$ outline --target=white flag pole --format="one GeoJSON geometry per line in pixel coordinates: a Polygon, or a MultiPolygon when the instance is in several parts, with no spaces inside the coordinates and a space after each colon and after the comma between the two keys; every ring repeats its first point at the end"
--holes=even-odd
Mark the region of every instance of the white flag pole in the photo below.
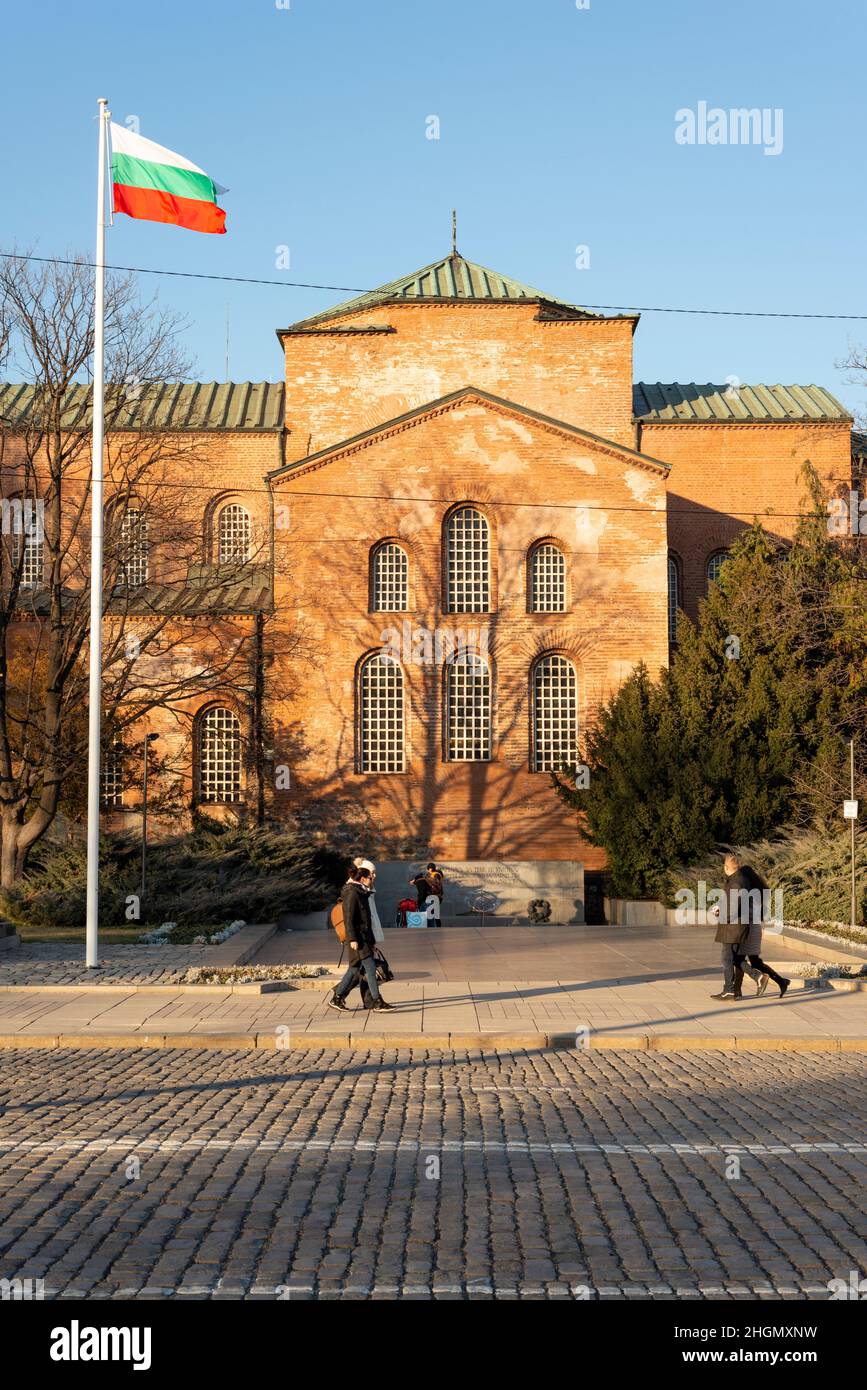
{"type": "Polygon", "coordinates": [[[102,617],[103,595],[103,489],[104,467],[104,324],[106,143],[109,114],[107,99],[99,98],[99,149],[95,268],[91,504],[91,584],[89,660],[89,725],[87,841],[86,967],[98,968],[100,796],[102,617]]]}

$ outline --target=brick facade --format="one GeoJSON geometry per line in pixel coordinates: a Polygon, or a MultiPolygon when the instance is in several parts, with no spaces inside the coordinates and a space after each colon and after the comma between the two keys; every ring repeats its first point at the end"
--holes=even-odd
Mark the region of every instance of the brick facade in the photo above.
{"type": "MultiPolygon", "coordinates": [[[[633,402],[632,359],[633,316],[601,317],[539,297],[538,293],[455,257],[395,285],[280,332],[285,360],[285,393],[274,408],[274,387],[189,388],[195,392],[255,393],[257,418],[236,425],[230,403],[215,429],[181,428],[172,476],[171,507],[199,548],[203,567],[214,563],[214,519],[228,500],[248,509],[257,561],[267,574],[269,612],[263,628],[262,718],[254,719],[255,669],[151,723],[185,769],[187,805],[198,798],[197,731],[207,707],[220,702],[236,713],[243,736],[241,802],[220,812],[296,818],[331,844],[387,857],[432,855],[444,859],[582,859],[588,869],[604,867],[604,855],[582,842],[578,825],[553,792],[548,771],[534,771],[535,663],[546,654],[563,658],[576,675],[578,736],[638,661],[655,673],[669,660],[669,555],[676,559],[681,605],[694,618],[707,584],[707,562],[757,516],[779,537],[791,536],[803,489],[799,474],[807,459],[836,491],[849,486],[851,421],[832,398],[780,407],[770,399],[770,420],[700,404],[718,388],[690,388],[707,418],[680,418],[680,406],[639,412],[633,402]],[[436,639],[459,631],[476,633],[490,669],[491,757],[472,761],[450,759],[446,715],[450,669],[436,639]],[[364,661],[397,641],[402,683],[402,771],[365,771],[359,745],[359,684],[364,661]],[[484,517],[490,545],[490,600],[487,612],[448,612],[445,562],[449,517],[462,506],[484,517]],[[407,603],[399,614],[373,611],[371,557],[388,540],[407,557],[407,603]],[[563,612],[529,612],[530,556],[545,541],[563,558],[566,600],[563,612]]],[[[238,611],[214,620],[190,614],[182,647],[189,663],[226,621],[254,631],[255,617],[238,611]]],[[[154,536],[154,574],[170,583],[173,560],[154,536]]]]}

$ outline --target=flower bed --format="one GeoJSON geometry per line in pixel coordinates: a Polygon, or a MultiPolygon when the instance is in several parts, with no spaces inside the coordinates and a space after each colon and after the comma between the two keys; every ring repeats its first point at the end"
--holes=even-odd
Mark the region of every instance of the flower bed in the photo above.
{"type": "Polygon", "coordinates": [[[218,968],[202,967],[189,967],[183,979],[183,983],[192,984],[234,984],[276,981],[288,981],[297,979],[316,978],[330,973],[328,967],[317,965],[297,965],[286,965],[257,966],[253,965],[218,968]]]}
{"type": "Polygon", "coordinates": [[[203,932],[200,926],[192,924],[163,923],[160,927],[146,933],[139,938],[139,944],[151,945],[180,944],[190,944],[200,946],[219,944],[229,939],[248,924],[243,920],[238,919],[226,925],[207,929],[203,932]]]}

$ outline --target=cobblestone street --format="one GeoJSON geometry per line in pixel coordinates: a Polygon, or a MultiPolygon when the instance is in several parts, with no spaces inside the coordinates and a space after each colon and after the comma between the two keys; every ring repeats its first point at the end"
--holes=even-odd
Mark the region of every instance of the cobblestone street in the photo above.
{"type": "Polygon", "coordinates": [[[867,1090],[860,1056],[700,1053],[464,1052],[391,1051],[362,1057],[313,1049],[306,1052],[9,1051],[4,1054],[0,1092],[0,1278],[43,1278],[47,1297],[221,1298],[428,1297],[829,1299],[828,1281],[867,1273],[867,1223],[863,1200],[867,1138],[867,1090]]]}

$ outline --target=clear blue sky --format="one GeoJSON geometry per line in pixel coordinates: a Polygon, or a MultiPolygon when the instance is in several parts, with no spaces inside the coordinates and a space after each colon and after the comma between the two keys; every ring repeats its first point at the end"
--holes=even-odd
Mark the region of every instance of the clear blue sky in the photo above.
{"type": "MultiPolygon", "coordinates": [[[[109,96],[115,121],[138,115],[142,133],[193,159],[227,187],[228,236],[215,238],[120,217],[109,234],[110,262],[371,288],[436,259],[449,250],[451,207],[457,206],[462,254],[575,303],[865,313],[864,58],[867,18],[863,0],[701,0],[591,0],[587,11],[570,0],[291,0],[287,10],[268,0],[150,0],[144,4],[46,1],[7,8],[4,19],[2,239],[52,254],[93,249],[96,97],[109,96]],[[784,109],[784,145],[776,158],[757,147],[678,145],[674,112],[704,100],[711,106],[784,109]],[[275,269],[276,247],[290,246],[291,270],[275,269]],[[577,244],[590,247],[590,270],[575,269],[577,244]],[[441,139],[424,138],[429,115],[440,117],[441,139]]],[[[857,410],[867,404],[867,391],[836,365],[850,343],[867,342],[867,324],[734,320],[647,313],[636,338],[636,378],[655,380],[819,382],[857,410]]],[[[200,379],[223,379],[225,306],[231,307],[231,378],[280,378],[281,364],[274,329],[348,296],[320,291],[146,279],[191,320],[187,343],[200,379]]]]}

